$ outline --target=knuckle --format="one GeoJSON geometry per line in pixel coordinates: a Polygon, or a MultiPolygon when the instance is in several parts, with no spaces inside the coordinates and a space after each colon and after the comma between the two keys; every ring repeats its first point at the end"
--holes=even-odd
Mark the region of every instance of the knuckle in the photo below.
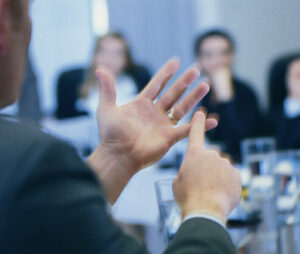
{"type": "Polygon", "coordinates": [[[176,120],[179,120],[184,116],[185,112],[185,111],[178,107],[174,107],[174,116],[176,120]]]}

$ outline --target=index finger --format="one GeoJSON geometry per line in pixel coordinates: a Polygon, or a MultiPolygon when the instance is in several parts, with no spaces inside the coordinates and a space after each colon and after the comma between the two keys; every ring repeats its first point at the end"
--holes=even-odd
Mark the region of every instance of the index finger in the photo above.
{"type": "Polygon", "coordinates": [[[204,146],[205,136],[205,126],[206,118],[204,113],[200,111],[199,111],[194,114],[191,124],[191,129],[189,135],[189,147],[190,145],[194,146],[194,145],[203,147],[204,146]]]}
{"type": "Polygon", "coordinates": [[[179,62],[176,58],[171,60],[167,63],[167,64],[163,66],[159,72],[154,76],[150,82],[141,93],[141,96],[145,97],[151,100],[153,100],[157,97],[159,93],[164,87],[175,72],[178,70],[179,66],[179,62]]]}

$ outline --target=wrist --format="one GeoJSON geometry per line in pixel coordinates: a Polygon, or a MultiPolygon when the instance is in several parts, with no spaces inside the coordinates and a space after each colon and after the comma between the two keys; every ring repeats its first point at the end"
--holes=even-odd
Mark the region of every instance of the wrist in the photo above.
{"type": "Polygon", "coordinates": [[[87,163],[91,168],[97,176],[101,183],[106,193],[108,199],[111,204],[115,202],[124,188],[128,182],[137,171],[137,165],[126,156],[126,154],[116,152],[116,151],[108,147],[101,146],[96,149],[88,159],[87,163]]]}
{"type": "Polygon", "coordinates": [[[88,159],[87,163],[94,168],[99,168],[96,170],[103,170],[101,166],[105,161],[106,166],[108,164],[114,164],[114,167],[117,167],[121,169],[125,172],[130,175],[134,175],[141,167],[141,163],[137,163],[137,160],[134,160],[130,154],[125,151],[123,151],[109,147],[104,145],[100,145],[91,155],[88,159]]]}

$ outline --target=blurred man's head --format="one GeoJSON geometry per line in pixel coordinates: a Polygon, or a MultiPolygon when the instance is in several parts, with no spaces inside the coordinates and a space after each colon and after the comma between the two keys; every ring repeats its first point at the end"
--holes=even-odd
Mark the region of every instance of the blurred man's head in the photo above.
{"type": "Polygon", "coordinates": [[[300,99],[300,58],[296,59],[289,65],[287,78],[287,82],[288,86],[289,96],[295,99],[300,99]]]}
{"type": "Polygon", "coordinates": [[[211,30],[201,35],[196,39],[195,46],[195,55],[203,70],[206,75],[210,76],[217,70],[223,67],[231,68],[233,62],[234,50],[234,42],[231,36],[227,33],[221,30],[211,30]]]}
{"type": "Polygon", "coordinates": [[[29,4],[30,0],[0,0],[0,108],[4,107],[15,102],[19,95],[21,83],[22,83],[27,53],[31,32],[31,24],[29,16],[29,4]]]}

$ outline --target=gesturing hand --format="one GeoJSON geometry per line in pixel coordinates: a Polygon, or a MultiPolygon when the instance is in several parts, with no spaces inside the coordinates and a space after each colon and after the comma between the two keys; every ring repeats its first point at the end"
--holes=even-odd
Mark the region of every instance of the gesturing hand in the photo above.
{"type": "MultiPolygon", "coordinates": [[[[160,92],[180,66],[178,60],[171,60],[159,71],[141,93],[130,103],[120,107],[116,106],[116,95],[115,82],[109,71],[100,67],[96,72],[100,82],[100,94],[98,112],[98,120],[100,128],[101,144],[89,158],[88,163],[98,176],[106,192],[108,199],[111,204],[115,202],[125,186],[132,176],[138,171],[144,167],[157,161],[168,151],[171,146],[188,135],[190,128],[190,124],[175,127],[175,122],[181,119],[206,95],[209,90],[208,85],[204,84],[199,85],[187,96],[177,104],[176,103],[191,83],[197,79],[200,73],[198,69],[192,68],[179,78],[167,92],[155,103],[154,102],[160,92]],[[168,115],[170,108],[172,113],[172,120],[168,115]]],[[[206,122],[206,130],[211,129],[217,126],[217,121],[209,118],[206,122]]]]}
{"type": "Polygon", "coordinates": [[[214,216],[219,219],[225,224],[227,217],[240,200],[241,190],[241,183],[239,171],[233,167],[228,159],[222,158],[218,152],[204,149],[204,137],[205,139],[204,129],[205,115],[201,112],[197,112],[194,116],[189,138],[189,144],[185,158],[178,174],[173,183],[173,188],[176,200],[181,208],[183,218],[184,217],[191,214],[199,213],[214,216]]]}
{"type": "MultiPolygon", "coordinates": [[[[189,124],[174,128],[174,122],[168,117],[167,112],[173,107],[173,116],[178,121],[194,107],[209,91],[209,87],[205,84],[201,84],[190,94],[177,105],[175,104],[191,83],[197,79],[200,73],[198,69],[192,68],[179,78],[169,90],[155,103],[153,102],[168,81],[177,70],[180,63],[176,60],[171,60],[158,72],[138,97],[128,104],[117,108],[116,101],[115,81],[109,71],[102,68],[98,69],[96,73],[100,81],[100,95],[98,113],[98,118],[100,129],[101,141],[101,145],[107,148],[112,152],[122,154],[131,164],[131,170],[137,171],[139,169],[157,161],[166,153],[173,144],[187,136],[190,128],[189,124]]],[[[207,129],[214,128],[217,124],[215,120],[211,119],[206,122],[207,129]]]]}

